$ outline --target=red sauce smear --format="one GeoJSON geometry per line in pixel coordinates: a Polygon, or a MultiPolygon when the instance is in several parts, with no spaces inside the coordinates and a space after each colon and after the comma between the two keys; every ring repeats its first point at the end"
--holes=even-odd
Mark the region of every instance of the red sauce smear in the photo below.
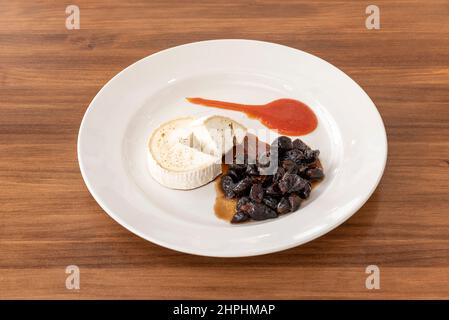
{"type": "Polygon", "coordinates": [[[305,135],[311,132],[316,128],[318,123],[317,118],[313,111],[305,104],[299,101],[292,99],[279,99],[263,105],[252,105],[242,104],[199,98],[187,98],[188,101],[194,104],[230,110],[243,112],[249,117],[258,120],[268,128],[276,130],[281,134],[295,136],[305,135]]]}

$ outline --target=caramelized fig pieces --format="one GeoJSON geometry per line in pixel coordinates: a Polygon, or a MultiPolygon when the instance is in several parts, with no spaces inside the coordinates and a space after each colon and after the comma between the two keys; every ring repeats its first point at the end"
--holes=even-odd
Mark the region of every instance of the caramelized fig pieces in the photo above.
{"type": "Polygon", "coordinates": [[[241,179],[241,175],[240,177],[238,173],[237,175],[237,172],[231,169],[232,170],[228,170],[227,175],[231,177],[234,183],[235,182],[236,182],[240,180],[241,179]]]}
{"type": "Polygon", "coordinates": [[[302,199],[296,194],[292,193],[287,197],[283,197],[279,202],[276,209],[279,214],[284,214],[295,211],[299,208],[302,201],[302,199]]]}
{"type": "Polygon", "coordinates": [[[255,220],[263,220],[272,218],[276,218],[278,216],[276,211],[275,211],[263,204],[259,203],[255,203],[249,212],[250,217],[255,220]]]}
{"type": "Polygon", "coordinates": [[[309,165],[308,164],[304,164],[300,163],[302,164],[297,165],[298,170],[297,174],[306,179],[308,179],[306,175],[306,171],[309,169],[309,165]]]}
{"type": "Polygon", "coordinates": [[[231,221],[231,223],[238,223],[246,221],[251,217],[249,215],[241,211],[237,211],[234,215],[231,221]]]}
{"type": "Polygon", "coordinates": [[[262,201],[264,204],[274,210],[276,210],[277,206],[279,201],[274,197],[269,196],[265,196],[262,201]]]}
{"type": "Polygon", "coordinates": [[[319,150],[308,150],[304,152],[304,156],[303,161],[307,163],[312,163],[317,161],[319,156],[320,152],[319,150]]]}
{"type": "Polygon", "coordinates": [[[303,200],[309,198],[312,188],[312,182],[321,180],[325,177],[323,171],[319,164],[319,150],[313,150],[300,139],[292,140],[288,137],[280,136],[270,145],[270,150],[258,156],[255,163],[248,160],[244,153],[237,155],[233,164],[229,165],[228,173],[221,177],[221,185],[226,197],[238,199],[231,223],[237,223],[251,220],[262,220],[274,218],[280,215],[295,211],[299,209],[303,200]]]}
{"type": "Polygon", "coordinates": [[[294,161],[286,159],[288,160],[282,160],[282,168],[288,173],[297,174],[298,172],[298,167],[294,161]]]}
{"type": "Polygon", "coordinates": [[[221,178],[221,186],[223,191],[226,198],[233,198],[235,197],[235,193],[233,190],[235,185],[234,184],[232,177],[228,175],[226,175],[221,178]]]}
{"type": "Polygon", "coordinates": [[[303,141],[298,138],[292,142],[292,145],[293,149],[297,149],[304,152],[308,150],[310,150],[312,149],[303,142],[303,141]]]}
{"type": "Polygon", "coordinates": [[[277,138],[276,138],[271,145],[272,149],[276,149],[276,148],[281,151],[281,152],[290,150],[294,147],[292,145],[292,141],[289,137],[285,136],[281,136],[277,138]]]}
{"type": "Polygon", "coordinates": [[[289,203],[291,208],[291,212],[298,210],[301,204],[302,200],[298,195],[293,193],[288,198],[289,203]]]}
{"type": "Polygon", "coordinates": [[[281,167],[278,167],[277,171],[274,175],[273,180],[274,182],[278,182],[282,179],[286,172],[286,171],[283,167],[279,166],[281,167]]]}
{"type": "Polygon", "coordinates": [[[261,203],[263,199],[264,195],[264,190],[261,184],[255,184],[251,187],[250,194],[250,199],[257,203],[261,203]]]}
{"type": "Polygon", "coordinates": [[[324,178],[324,174],[321,168],[312,168],[306,170],[305,173],[306,178],[312,181],[315,181],[320,180],[324,178]]]}
{"type": "Polygon", "coordinates": [[[283,195],[282,194],[277,183],[273,183],[273,184],[267,187],[266,192],[267,195],[276,196],[274,197],[283,195]]]}
{"type": "Polygon", "coordinates": [[[246,211],[249,209],[246,207],[245,206],[252,201],[250,199],[249,197],[241,197],[238,201],[236,207],[236,211],[246,211]]]}
{"type": "Polygon", "coordinates": [[[306,180],[295,174],[287,173],[286,173],[281,180],[278,185],[280,190],[283,194],[287,193],[298,192],[302,191],[306,186],[308,184],[307,180],[306,180]]]}
{"type": "Polygon", "coordinates": [[[280,201],[277,206],[277,212],[280,214],[285,214],[290,212],[291,210],[291,206],[289,201],[287,198],[283,197],[280,201]]]}
{"type": "Polygon", "coordinates": [[[240,181],[236,184],[232,190],[236,195],[243,195],[251,186],[251,179],[250,177],[246,177],[240,181]]]}
{"type": "Polygon", "coordinates": [[[305,157],[304,153],[300,150],[296,149],[292,149],[292,150],[287,151],[283,157],[284,160],[290,160],[296,163],[297,164],[299,164],[304,161],[305,157]]]}
{"type": "Polygon", "coordinates": [[[307,199],[310,195],[311,191],[311,186],[310,182],[307,182],[301,190],[296,193],[303,199],[307,199]]]}

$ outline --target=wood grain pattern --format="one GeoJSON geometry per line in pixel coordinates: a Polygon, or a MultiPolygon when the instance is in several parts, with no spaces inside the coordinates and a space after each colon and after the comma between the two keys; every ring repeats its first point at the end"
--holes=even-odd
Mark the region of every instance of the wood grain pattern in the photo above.
{"type": "Polygon", "coordinates": [[[365,25],[365,8],[371,2],[357,1],[286,1],[268,0],[246,1],[74,1],[81,9],[81,30],[65,29],[65,7],[73,1],[12,1],[0,0],[0,298],[359,298],[449,298],[449,4],[446,0],[412,1],[375,1],[381,11],[381,30],[366,30],[365,25]],[[298,48],[319,56],[341,68],[364,88],[376,104],[384,120],[389,140],[389,157],[385,174],[378,189],[364,207],[342,226],[306,245],[268,256],[233,259],[221,259],[191,256],[171,251],[145,241],[127,231],[103,213],[86,189],[78,168],[76,146],[79,125],[87,106],[98,90],[115,74],[138,59],[162,49],[189,42],[215,38],[247,38],[276,42],[298,48]],[[81,269],[81,290],[72,292],[65,288],[65,266],[76,263],[81,269]],[[381,268],[381,289],[376,291],[365,290],[365,266],[375,264],[381,268]]]}

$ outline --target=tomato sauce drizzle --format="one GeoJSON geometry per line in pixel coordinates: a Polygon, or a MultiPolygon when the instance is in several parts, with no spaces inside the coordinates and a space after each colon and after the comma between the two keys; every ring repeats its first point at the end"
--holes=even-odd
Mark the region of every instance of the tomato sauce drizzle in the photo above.
{"type": "Polygon", "coordinates": [[[251,105],[234,103],[200,98],[187,98],[188,101],[194,104],[211,107],[224,109],[243,112],[249,117],[258,120],[267,127],[271,129],[277,130],[280,134],[294,136],[299,136],[308,134],[315,130],[318,124],[317,118],[313,111],[305,104],[297,100],[284,98],[280,99],[261,105],[251,105]]]}

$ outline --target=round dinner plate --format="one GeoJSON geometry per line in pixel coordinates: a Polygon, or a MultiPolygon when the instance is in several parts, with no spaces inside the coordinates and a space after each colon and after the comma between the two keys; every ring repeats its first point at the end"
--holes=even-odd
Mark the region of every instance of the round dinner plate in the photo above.
{"type": "Polygon", "coordinates": [[[387,140],[383,122],[375,106],[366,93],[350,78],[336,67],[317,57],[302,51],[273,43],[249,40],[213,40],[182,45],[153,54],[133,64],[118,74],[101,89],[88,107],[81,124],[78,140],[78,158],[82,175],[89,190],[97,202],[110,216],[127,229],[145,239],[165,247],[187,253],[209,256],[228,257],[259,255],[294,247],[319,237],[341,224],[352,215],[366,202],[377,186],[383,173],[387,156],[387,140]],[[243,113],[194,105],[187,102],[185,97],[198,97],[249,104],[263,104],[279,98],[292,98],[306,103],[318,117],[318,128],[311,133],[300,138],[319,151],[326,177],[314,190],[298,211],[269,220],[239,224],[231,224],[216,217],[213,210],[215,192],[213,183],[190,191],[172,190],[159,185],[149,174],[146,164],[147,140],[153,129],[163,122],[182,116],[216,114],[228,116],[250,128],[264,128],[259,122],[249,118],[243,113]]]}

